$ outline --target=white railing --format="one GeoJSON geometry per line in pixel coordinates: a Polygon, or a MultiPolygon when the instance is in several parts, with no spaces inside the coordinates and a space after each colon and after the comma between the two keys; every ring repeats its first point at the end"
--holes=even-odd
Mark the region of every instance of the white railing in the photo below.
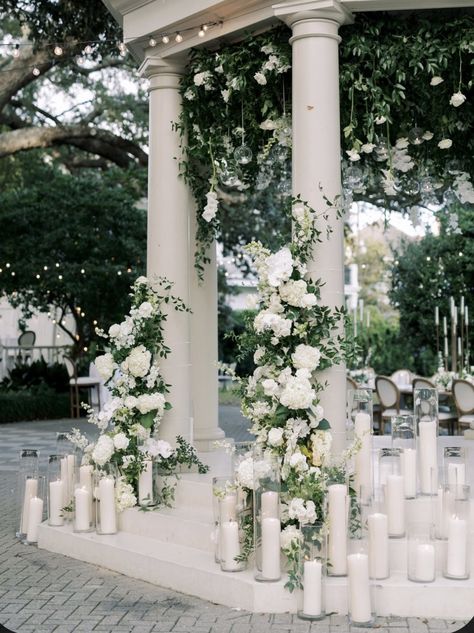
{"type": "Polygon", "coordinates": [[[33,362],[37,360],[44,359],[47,364],[58,363],[62,363],[63,356],[69,351],[69,346],[36,346],[0,345],[0,380],[7,376],[10,370],[14,367],[17,362],[28,363],[33,362]]]}

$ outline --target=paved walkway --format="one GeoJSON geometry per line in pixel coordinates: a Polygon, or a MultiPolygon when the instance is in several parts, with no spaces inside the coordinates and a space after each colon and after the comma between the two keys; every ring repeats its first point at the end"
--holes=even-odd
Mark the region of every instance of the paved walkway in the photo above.
{"type": "MultiPolygon", "coordinates": [[[[56,421],[0,425],[0,580],[0,623],[18,633],[182,633],[361,633],[368,630],[349,626],[345,617],[331,616],[323,622],[310,624],[290,615],[251,614],[206,602],[167,590],[65,557],[22,545],[15,539],[16,513],[14,498],[18,454],[21,447],[38,447],[46,454],[54,450],[55,432],[69,429],[72,425],[70,421],[56,421]]],[[[449,633],[459,630],[465,622],[409,618],[378,618],[376,625],[378,633],[449,633]]],[[[231,407],[221,407],[222,427],[238,440],[246,439],[246,427],[237,410],[231,407]]],[[[91,426],[80,422],[81,428],[90,432],[91,426]]]]}

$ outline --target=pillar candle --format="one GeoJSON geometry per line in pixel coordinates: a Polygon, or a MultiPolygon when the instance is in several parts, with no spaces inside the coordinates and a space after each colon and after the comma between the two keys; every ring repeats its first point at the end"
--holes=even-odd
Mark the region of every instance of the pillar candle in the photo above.
{"type": "Polygon", "coordinates": [[[461,296],[460,301],[460,311],[462,315],[464,312],[465,304],[465,300],[464,296],[461,296]]]}
{"type": "Polygon", "coordinates": [[[154,502],[153,493],[153,464],[151,459],[145,459],[144,462],[144,468],[139,475],[138,488],[139,503],[142,505],[147,505],[154,502]]]}
{"type": "Polygon", "coordinates": [[[79,481],[80,487],[92,492],[92,477],[93,467],[90,465],[82,465],[79,469],[79,481]]]}
{"type": "Polygon", "coordinates": [[[386,509],[388,520],[388,532],[390,536],[400,537],[404,535],[405,531],[405,501],[404,480],[402,475],[388,475],[385,491],[386,495],[386,509]]]}
{"type": "Polygon", "coordinates": [[[262,555],[262,577],[269,580],[277,580],[281,577],[280,562],[280,536],[281,528],[279,519],[272,517],[262,518],[262,543],[261,547],[262,555]]]}
{"type": "Polygon", "coordinates": [[[389,550],[388,527],[388,519],[387,515],[380,513],[375,513],[368,516],[369,555],[369,563],[370,577],[376,579],[386,579],[389,575],[389,550]]]}
{"type": "Polygon", "coordinates": [[[360,441],[361,447],[355,456],[355,484],[357,493],[362,494],[361,501],[366,502],[371,495],[372,487],[372,467],[371,432],[371,422],[370,415],[365,412],[358,412],[355,417],[354,424],[354,428],[355,438],[360,441]]]}
{"type": "Polygon", "coordinates": [[[75,505],[75,531],[86,531],[90,529],[91,525],[91,493],[84,488],[76,488],[74,493],[75,505]]]}
{"type": "Polygon", "coordinates": [[[60,462],[61,474],[61,479],[63,482],[63,507],[67,506],[69,502],[69,483],[68,466],[68,462],[67,457],[63,457],[60,462]]]}
{"type": "Polygon", "coordinates": [[[346,502],[347,494],[347,489],[345,485],[341,484],[333,484],[328,487],[328,512],[329,530],[328,545],[329,551],[330,573],[333,575],[345,575],[347,572],[347,506],[346,502]]]}
{"type": "Polygon", "coordinates": [[[457,349],[458,355],[461,355],[462,353],[461,339],[459,336],[457,339],[457,349]]]}
{"type": "Polygon", "coordinates": [[[113,479],[105,477],[99,480],[99,505],[100,527],[100,532],[104,534],[112,534],[117,531],[116,518],[115,495],[115,483],[113,479]]]}
{"type": "Polygon", "coordinates": [[[32,543],[36,543],[38,540],[38,528],[42,521],[43,513],[43,500],[35,496],[30,499],[29,504],[29,508],[27,528],[26,537],[27,542],[32,543]]]}
{"type": "Polygon", "coordinates": [[[448,521],[448,534],[447,551],[446,572],[448,576],[459,577],[465,577],[467,574],[467,524],[466,520],[455,517],[450,517],[448,521]]]}
{"type": "Polygon", "coordinates": [[[30,504],[30,500],[37,495],[38,487],[38,480],[35,478],[27,478],[25,481],[25,485],[23,501],[23,506],[21,522],[21,533],[26,535],[28,528],[28,524],[30,504]]]}
{"type": "Polygon", "coordinates": [[[448,355],[448,341],[446,336],[445,335],[444,342],[444,355],[447,359],[448,355]]]}
{"type": "Polygon", "coordinates": [[[370,621],[372,617],[371,610],[370,591],[369,570],[368,555],[359,553],[349,555],[347,559],[349,582],[349,610],[352,622],[365,623],[370,621]]]}
{"type": "Polygon", "coordinates": [[[421,420],[419,423],[419,458],[420,460],[419,467],[421,493],[425,494],[433,494],[437,487],[437,445],[436,420],[421,420]]]}
{"type": "Polygon", "coordinates": [[[433,544],[427,543],[420,543],[416,545],[415,554],[415,567],[414,574],[415,580],[422,582],[430,582],[434,580],[435,574],[435,549],[433,544]]]}
{"type": "Polygon", "coordinates": [[[303,571],[303,585],[304,589],[303,594],[303,614],[309,616],[317,616],[321,615],[322,607],[322,565],[320,561],[316,560],[309,560],[304,562],[303,571]]]}
{"type": "Polygon", "coordinates": [[[401,472],[404,478],[405,498],[416,498],[417,471],[416,454],[416,449],[406,448],[400,453],[401,472]]]}
{"type": "Polygon", "coordinates": [[[445,315],[443,318],[443,332],[444,336],[447,336],[447,319],[445,315]]]}
{"type": "Polygon", "coordinates": [[[465,463],[458,463],[448,462],[448,474],[447,472],[448,479],[448,484],[453,485],[465,485],[465,463]]]}
{"type": "Polygon", "coordinates": [[[272,491],[268,491],[261,494],[261,504],[262,518],[279,518],[279,496],[277,492],[272,491]]]}
{"type": "Polygon", "coordinates": [[[49,524],[52,526],[62,526],[64,523],[64,519],[62,510],[63,506],[63,494],[64,482],[60,479],[49,482],[49,524]]]}
{"type": "Polygon", "coordinates": [[[237,519],[237,495],[228,494],[223,497],[219,500],[219,506],[220,520],[221,522],[236,521],[237,519]]]}
{"type": "Polygon", "coordinates": [[[465,321],[465,325],[468,326],[469,324],[468,306],[466,306],[465,309],[465,313],[464,317],[465,321]]]}
{"type": "Polygon", "coordinates": [[[227,521],[220,524],[219,532],[220,558],[222,564],[225,570],[230,571],[236,571],[240,569],[240,564],[234,559],[241,554],[240,548],[238,524],[236,521],[227,521]]]}

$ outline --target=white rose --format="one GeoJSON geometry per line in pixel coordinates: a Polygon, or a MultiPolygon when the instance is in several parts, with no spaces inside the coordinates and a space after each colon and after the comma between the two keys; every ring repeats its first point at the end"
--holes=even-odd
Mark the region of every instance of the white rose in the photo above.
{"type": "Polygon", "coordinates": [[[111,325],[108,331],[109,337],[112,338],[116,338],[120,333],[120,325],[118,324],[114,324],[112,325],[111,325]]]}
{"type": "Polygon", "coordinates": [[[273,428],[269,431],[267,440],[270,445],[276,447],[281,446],[283,443],[283,429],[279,428],[273,428]]]}
{"type": "Polygon", "coordinates": [[[307,283],[303,280],[298,280],[296,281],[290,280],[282,285],[279,290],[281,298],[290,305],[297,307],[303,307],[303,299],[307,293],[307,283]]]}
{"type": "Polygon", "coordinates": [[[95,359],[95,365],[97,370],[104,382],[106,382],[113,376],[115,369],[115,364],[112,355],[109,353],[103,354],[105,355],[100,356],[95,359]]]}
{"type": "Polygon", "coordinates": [[[114,445],[117,450],[125,450],[128,446],[130,441],[128,437],[123,432],[119,432],[113,437],[113,441],[114,445]]]}
{"type": "Polygon", "coordinates": [[[149,318],[153,313],[153,307],[151,303],[147,301],[145,301],[140,305],[138,309],[138,313],[141,317],[145,318],[149,318]]]}
{"type": "Polygon", "coordinates": [[[145,414],[151,411],[157,410],[162,412],[166,401],[164,396],[160,393],[155,393],[151,394],[143,394],[138,397],[137,407],[141,414],[145,414]]]}
{"type": "Polygon", "coordinates": [[[283,282],[287,281],[290,277],[293,271],[293,260],[289,248],[285,247],[267,258],[266,262],[268,269],[268,281],[271,286],[278,287],[283,282]]]}
{"type": "Polygon", "coordinates": [[[452,140],[450,139],[442,139],[442,140],[438,142],[438,147],[441,149],[449,149],[452,145],[452,140]]]}
{"type": "Polygon", "coordinates": [[[299,344],[292,355],[293,366],[297,369],[307,369],[311,371],[315,370],[319,366],[321,355],[320,350],[314,347],[303,344],[299,344]]]}
{"type": "Polygon", "coordinates": [[[442,83],[444,80],[442,77],[438,76],[434,76],[431,78],[430,85],[432,86],[436,86],[442,83]]]}
{"type": "Polygon", "coordinates": [[[121,367],[124,372],[128,372],[137,377],[144,377],[149,371],[151,359],[151,354],[142,344],[132,350],[126,359],[122,362],[121,367]]]}
{"type": "Polygon", "coordinates": [[[315,398],[316,394],[307,378],[291,376],[286,383],[286,384],[280,397],[280,403],[290,409],[305,409],[309,408],[315,398]]]}
{"type": "Polygon", "coordinates": [[[462,93],[461,92],[457,92],[452,95],[450,101],[450,105],[457,107],[461,106],[466,100],[466,96],[462,93]]]}
{"type": "Polygon", "coordinates": [[[266,85],[267,84],[267,80],[265,76],[262,72],[257,72],[256,74],[255,72],[254,78],[258,84],[262,85],[266,85]]]}
{"type": "Polygon", "coordinates": [[[291,500],[288,513],[291,519],[296,519],[303,525],[309,523],[314,523],[317,517],[316,512],[315,505],[313,501],[305,501],[300,498],[295,498],[291,500]]]}
{"type": "Polygon", "coordinates": [[[114,443],[111,437],[107,435],[101,435],[98,439],[92,451],[91,455],[93,460],[97,465],[102,466],[109,462],[111,458],[115,451],[114,443]]]}
{"type": "Polygon", "coordinates": [[[132,409],[136,407],[137,407],[138,399],[134,396],[127,396],[124,400],[124,404],[128,409],[132,409]]]}
{"type": "Polygon", "coordinates": [[[302,299],[303,308],[304,307],[311,307],[315,306],[317,302],[317,298],[315,294],[307,293],[302,299]]]}
{"type": "Polygon", "coordinates": [[[289,525],[281,531],[280,540],[281,550],[289,550],[293,545],[298,543],[302,541],[302,535],[301,531],[297,529],[295,525],[289,525]]]}

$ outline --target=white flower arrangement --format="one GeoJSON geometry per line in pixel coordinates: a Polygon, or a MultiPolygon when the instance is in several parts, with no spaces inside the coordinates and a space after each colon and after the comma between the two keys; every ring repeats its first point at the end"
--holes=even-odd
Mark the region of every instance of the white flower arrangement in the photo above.
{"type": "Polygon", "coordinates": [[[83,461],[94,465],[99,469],[113,463],[119,470],[120,475],[117,487],[117,505],[120,511],[137,504],[139,474],[142,470],[145,459],[154,458],[165,472],[173,474],[178,464],[197,465],[200,472],[205,472],[206,468],[199,462],[193,448],[186,443],[183,438],[178,437],[176,448],[157,437],[160,423],[165,413],[171,406],[167,399],[168,388],[161,374],[158,359],[166,357],[170,350],[166,346],[163,339],[163,323],[166,318],[165,305],[180,311],[188,310],[182,301],[171,294],[172,284],[164,278],[149,279],[139,276],[132,289],[132,307],[122,323],[112,325],[107,333],[98,332],[103,338],[108,339],[109,350],[95,359],[96,366],[105,383],[112,392],[112,397],[98,413],[89,408],[89,421],[99,428],[100,434],[96,442],[92,444],[76,428],[68,438],[84,451],[83,461]]]}

